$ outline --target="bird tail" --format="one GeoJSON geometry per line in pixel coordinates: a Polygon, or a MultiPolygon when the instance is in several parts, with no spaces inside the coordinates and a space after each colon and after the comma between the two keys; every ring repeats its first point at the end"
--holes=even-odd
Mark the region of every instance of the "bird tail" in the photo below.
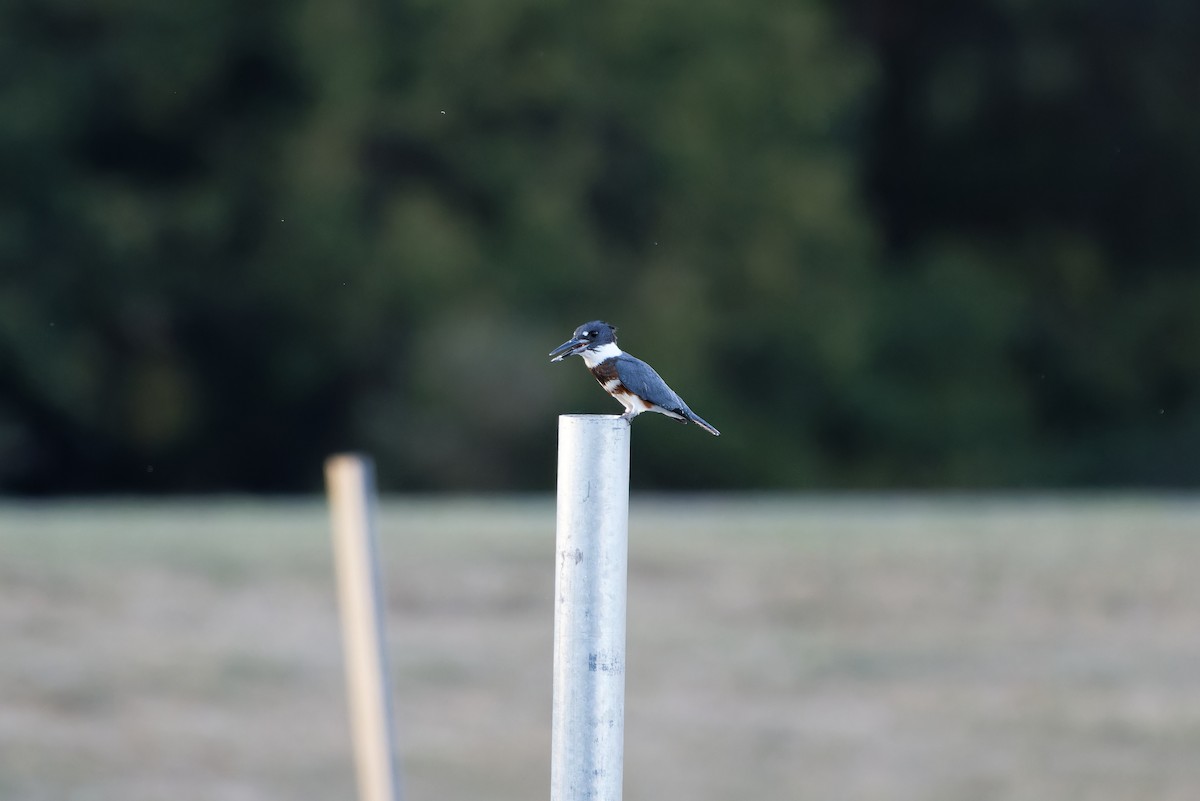
{"type": "Polygon", "coordinates": [[[715,436],[720,436],[720,432],[713,426],[690,410],[686,408],[685,413],[687,419],[694,423],[715,436]]]}

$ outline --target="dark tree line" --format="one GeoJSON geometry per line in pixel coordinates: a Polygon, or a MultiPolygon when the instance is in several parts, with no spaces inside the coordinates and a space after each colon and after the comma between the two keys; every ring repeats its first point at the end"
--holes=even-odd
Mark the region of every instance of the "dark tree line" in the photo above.
{"type": "Polygon", "coordinates": [[[14,1],[0,10],[0,487],[15,493],[312,490],[327,452],[358,447],[377,455],[382,482],[394,489],[531,489],[551,486],[556,413],[619,411],[577,364],[548,365],[545,354],[584,319],[610,318],[627,349],[649,360],[725,436],[715,441],[662,419],[638,420],[634,482],[645,488],[1194,486],[1200,475],[1200,271],[1200,96],[1200,6],[1175,0],[985,2],[959,8],[925,2],[630,2],[577,8],[536,2],[178,4],[14,1]]]}

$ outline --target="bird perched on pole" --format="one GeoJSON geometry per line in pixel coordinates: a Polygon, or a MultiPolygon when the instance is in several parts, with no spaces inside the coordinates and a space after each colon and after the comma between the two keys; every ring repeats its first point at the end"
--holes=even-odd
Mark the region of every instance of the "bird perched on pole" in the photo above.
{"type": "Polygon", "coordinates": [[[626,411],[622,418],[629,421],[644,411],[654,411],[685,423],[693,422],[715,436],[721,435],[718,430],[693,412],[687,405],[648,364],[621,350],[616,343],[616,329],[608,323],[598,320],[583,324],[574,331],[572,338],[549,353],[552,362],[558,362],[569,356],[580,355],[590,371],[604,389],[624,406],[626,411]]]}

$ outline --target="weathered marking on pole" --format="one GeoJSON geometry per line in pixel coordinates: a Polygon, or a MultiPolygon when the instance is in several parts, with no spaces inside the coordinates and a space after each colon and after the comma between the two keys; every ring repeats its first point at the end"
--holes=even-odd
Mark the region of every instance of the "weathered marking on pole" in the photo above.
{"type": "Polygon", "coordinates": [[[614,673],[624,673],[624,663],[622,658],[618,655],[603,653],[589,653],[588,662],[589,671],[593,672],[614,673]]]}

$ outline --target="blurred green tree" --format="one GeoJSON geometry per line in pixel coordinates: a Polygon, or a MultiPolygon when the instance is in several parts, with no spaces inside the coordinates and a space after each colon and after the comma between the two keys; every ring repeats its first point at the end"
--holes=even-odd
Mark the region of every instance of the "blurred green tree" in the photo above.
{"type": "Polygon", "coordinates": [[[204,6],[15,0],[0,11],[0,486],[16,492],[302,490],[317,487],[320,459],[334,448],[374,452],[385,486],[402,489],[512,489],[550,486],[555,412],[618,410],[577,366],[547,365],[545,353],[581,321],[601,316],[623,327],[621,345],[648,360],[726,436],[714,441],[660,420],[639,422],[635,482],[649,488],[993,486],[1195,482],[1200,431],[1195,217],[1200,113],[1195,95],[1197,11],[1183,3],[988,3],[949,11],[918,0],[897,4],[619,2],[595,8],[543,2],[210,4],[204,6]]]}
{"type": "MultiPolygon", "coordinates": [[[[1200,325],[1193,311],[1200,302],[1200,242],[1190,221],[1200,218],[1200,150],[1200,93],[1196,80],[1200,8],[1188,2],[988,2],[950,9],[924,0],[885,4],[869,0],[854,5],[851,17],[882,65],[863,168],[895,286],[903,288],[904,306],[945,326],[945,348],[911,337],[913,321],[898,320],[894,335],[912,355],[881,391],[894,397],[950,399],[974,446],[951,433],[928,430],[939,417],[915,412],[908,422],[882,426],[935,447],[926,483],[1025,485],[1195,485],[1200,479],[1198,463],[1189,456],[1200,443],[1200,325]],[[973,449],[992,465],[952,467],[973,449]],[[954,386],[970,386],[979,403],[961,397],[954,386]]],[[[888,374],[883,358],[869,372],[888,374]]]]}
{"type": "Polygon", "coordinates": [[[320,0],[243,9],[228,3],[184,10],[132,0],[121,5],[16,3],[3,12],[13,70],[4,90],[6,305],[0,336],[4,388],[0,427],[7,486],[26,491],[105,489],[291,489],[314,485],[320,456],[331,448],[357,446],[377,452],[388,480],[407,488],[546,486],[555,412],[565,393],[599,411],[611,405],[582,374],[550,369],[543,354],[582,318],[609,316],[698,403],[741,430],[724,462],[685,459],[698,444],[648,427],[643,479],[649,483],[784,483],[817,475],[803,375],[844,374],[864,344],[872,229],[856,206],[853,137],[870,63],[842,41],[821,4],[627,3],[592,9],[537,3],[349,5],[320,0]]]}

